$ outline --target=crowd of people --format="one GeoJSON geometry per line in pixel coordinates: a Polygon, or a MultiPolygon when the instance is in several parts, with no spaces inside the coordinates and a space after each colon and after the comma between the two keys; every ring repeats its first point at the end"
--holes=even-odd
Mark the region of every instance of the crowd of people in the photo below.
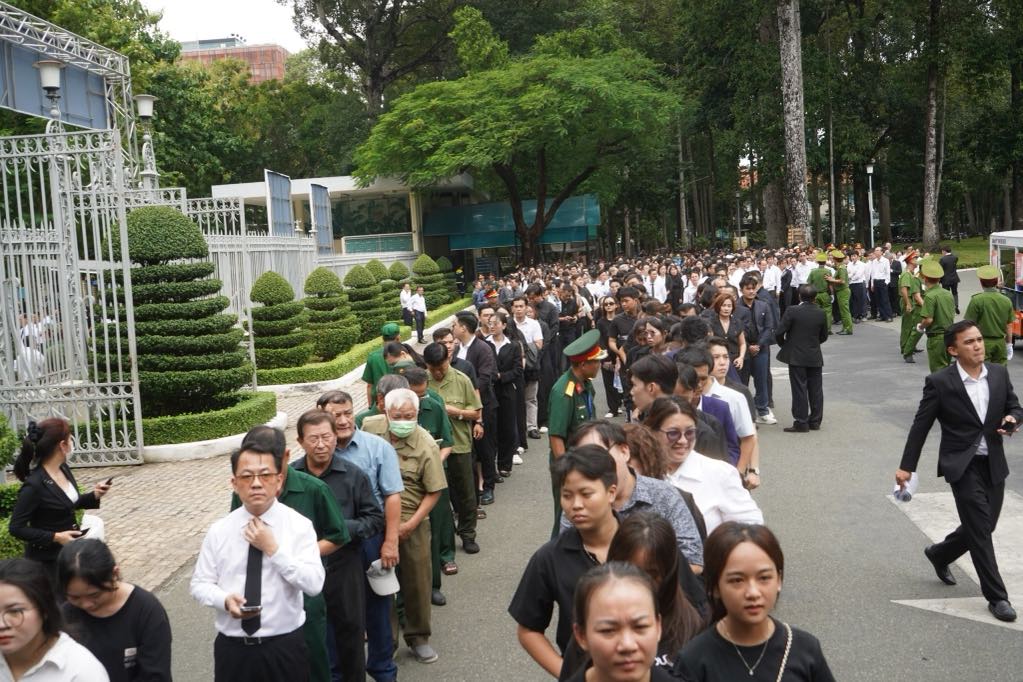
{"type": "MultiPolygon", "coordinates": [[[[215,679],[395,680],[397,643],[403,640],[417,661],[428,665],[441,656],[431,644],[431,609],[446,605],[442,579],[458,573],[457,545],[469,556],[483,551],[476,528],[508,479],[547,435],[553,513],[550,538],[533,552],[508,609],[523,649],[551,676],[564,680],[833,680],[821,647],[813,636],[772,617],[784,578],[784,555],[752,493],[761,486],[759,429],[775,426],[771,352],[789,366],[793,423],[783,430],[798,433],[823,428],[822,345],[834,333],[849,336],[861,320],[905,318],[899,352],[910,362],[918,339],[926,334],[932,369],[980,371],[959,342],[1003,347],[1008,321],[1001,302],[970,301],[976,321],[953,324],[947,313],[958,305],[941,257],[861,248],[691,253],[621,261],[524,268],[501,279],[480,277],[473,284],[473,306],[425,339],[423,293],[401,292],[420,344],[402,341],[398,324],[383,325],[380,345],[365,364],[367,409],[357,413],[350,393],[327,391],[297,421],[297,448],[289,448],[282,430],[254,426],[231,457],[232,507],[205,535],[190,585],[194,599],[215,610],[215,679]],[[594,380],[601,375],[607,411],[599,415],[594,380]],[[556,606],[559,614],[553,643],[545,635],[556,606]]],[[[97,507],[112,481],[81,495],[66,461],[73,445],[67,421],[53,417],[31,426],[14,469],[23,485],[9,528],[26,543],[26,559],[0,563],[0,653],[15,679],[108,679],[96,671],[82,677],[32,677],[24,672],[76,656],[113,680],[170,679],[170,632],[164,610],[150,593],[123,581],[107,547],[78,526],[75,511],[97,507]]],[[[995,454],[1021,412],[1006,376],[996,415],[970,431],[995,454]]],[[[918,418],[897,478],[908,480],[932,421],[952,419],[932,406],[918,418]]],[[[946,583],[950,561],[973,547],[971,526],[927,554],[946,583]]],[[[990,547],[986,597],[1009,605],[990,547]]],[[[975,471],[990,487],[1003,471],[975,471]]],[[[980,270],[984,288],[997,292],[988,270],[980,270]]]]}

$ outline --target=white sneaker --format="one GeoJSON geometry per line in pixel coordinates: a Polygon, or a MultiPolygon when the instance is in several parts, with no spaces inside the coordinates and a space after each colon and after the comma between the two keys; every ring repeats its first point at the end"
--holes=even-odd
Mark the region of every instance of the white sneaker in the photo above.
{"type": "Polygon", "coordinates": [[[524,449],[522,446],[518,446],[520,447],[517,447],[517,452],[520,456],[523,452],[524,454],[524,449]]]}
{"type": "Polygon", "coordinates": [[[514,454],[512,460],[514,465],[521,465],[525,462],[519,454],[514,454]]]}
{"type": "Polygon", "coordinates": [[[614,414],[611,412],[609,412],[604,415],[605,420],[606,419],[610,419],[614,417],[614,414]]]}
{"type": "Polygon", "coordinates": [[[774,425],[778,423],[777,420],[772,413],[769,412],[767,415],[758,416],[756,419],[756,423],[761,424],[770,425],[774,425]]]}
{"type": "Polygon", "coordinates": [[[543,426],[539,428],[539,432],[544,434],[548,433],[548,428],[549,427],[543,426]]]}

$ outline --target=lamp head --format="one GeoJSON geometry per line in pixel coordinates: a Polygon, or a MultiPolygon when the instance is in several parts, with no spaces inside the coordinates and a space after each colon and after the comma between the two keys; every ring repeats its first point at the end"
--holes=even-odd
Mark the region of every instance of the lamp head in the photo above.
{"type": "Polygon", "coordinates": [[[871,161],[871,163],[866,164],[866,172],[868,175],[872,175],[874,171],[874,165],[871,161]]]}
{"type": "Polygon", "coordinates": [[[60,72],[64,67],[64,63],[56,60],[45,59],[34,63],[33,66],[39,70],[40,83],[49,98],[56,96],[59,91],[61,85],[60,78],[60,72]]]}
{"type": "Polygon", "coordinates": [[[154,96],[146,94],[140,94],[134,96],[138,116],[142,121],[147,122],[153,118],[154,112],[154,104],[158,98],[154,96]]]}

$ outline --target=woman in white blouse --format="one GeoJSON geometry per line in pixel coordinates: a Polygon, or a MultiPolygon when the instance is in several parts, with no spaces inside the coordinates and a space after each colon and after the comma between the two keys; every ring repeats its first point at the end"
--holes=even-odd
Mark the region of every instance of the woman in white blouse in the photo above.
{"type": "Polygon", "coordinates": [[[709,458],[691,449],[697,434],[697,415],[691,404],[676,397],[656,399],[652,404],[644,424],[656,434],[664,447],[667,460],[667,472],[665,479],[676,487],[691,494],[704,517],[708,534],[725,521],[762,524],[764,519],[761,510],[743,485],[737,469],[730,463],[709,458]]]}

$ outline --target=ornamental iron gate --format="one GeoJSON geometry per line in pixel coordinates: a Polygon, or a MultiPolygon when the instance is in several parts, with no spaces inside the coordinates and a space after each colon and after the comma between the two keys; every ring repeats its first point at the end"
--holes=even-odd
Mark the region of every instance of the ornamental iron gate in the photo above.
{"type": "Polygon", "coordinates": [[[121,146],[117,133],[109,130],[0,138],[0,389],[0,409],[15,429],[24,429],[28,421],[59,415],[71,421],[76,445],[70,460],[71,465],[141,464],[142,433],[125,214],[126,197],[121,146]]]}

